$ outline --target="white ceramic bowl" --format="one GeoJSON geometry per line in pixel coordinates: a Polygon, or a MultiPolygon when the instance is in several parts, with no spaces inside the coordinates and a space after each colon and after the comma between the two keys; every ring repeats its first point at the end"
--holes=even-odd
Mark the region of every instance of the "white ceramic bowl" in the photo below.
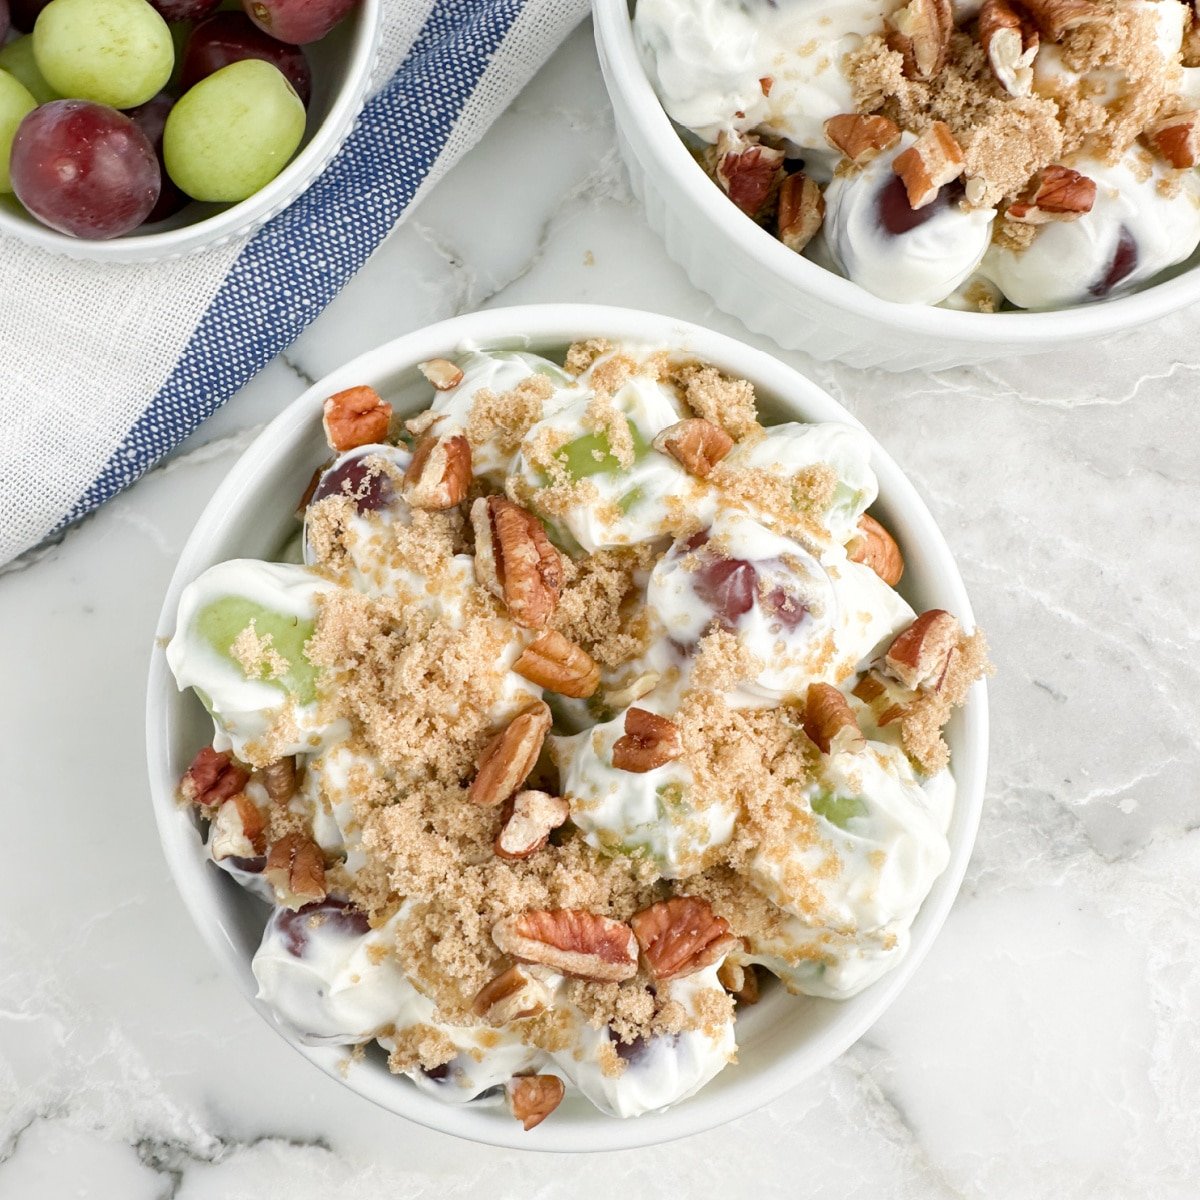
{"type": "Polygon", "coordinates": [[[232,206],[194,202],[146,232],[142,231],[103,241],[74,238],[47,227],[28,214],[12,196],[0,196],[0,235],[10,235],[71,258],[113,262],[142,262],[176,258],[204,249],[220,246],[251,233],[290,204],[320,175],[346,139],[366,96],[377,54],[383,0],[360,0],[355,10],[321,41],[303,48],[312,67],[313,84],[305,135],[298,152],[277,177],[249,198],[232,206]]]}
{"type": "Polygon", "coordinates": [[[821,360],[835,359],[857,367],[938,370],[1061,348],[1134,328],[1200,300],[1200,271],[1193,269],[1200,252],[1139,293],[1056,312],[980,314],[888,302],[791,251],[741,213],[713,184],[685,147],[656,96],[637,51],[630,16],[631,0],[593,0],[594,28],[601,66],[614,110],[619,147],[634,190],[644,204],[649,224],[663,237],[668,253],[721,308],[786,348],[803,350],[821,360]]]}
{"type": "MultiPolygon", "coordinates": [[[[345,1049],[304,1047],[279,1028],[257,1000],[250,966],[268,910],[205,859],[194,816],[175,802],[176,784],[198,749],[211,738],[211,723],[194,695],[178,693],[161,647],[173,632],[181,590],[208,566],[236,556],[271,558],[296,527],[293,509],[316,465],[327,457],[320,421],[322,400],[339,389],[362,383],[373,385],[402,412],[415,412],[429,403],[429,388],[414,364],[471,345],[560,353],[574,340],[593,336],[682,347],[755,385],[766,420],[796,419],[859,422],[812,383],[758,350],[696,326],[644,312],[596,306],[547,305],[493,310],[463,316],[408,335],[356,359],[310,389],[262,432],[218,488],[182,552],[162,609],[150,671],[147,714],[148,761],[154,807],[166,856],[181,892],[203,937],[259,1010],[307,1058],[338,1080],[345,1049]]],[[[703,1130],[752,1111],[825,1066],[851,1045],[886,1009],[920,964],[952,905],[970,854],[982,805],[987,755],[986,693],[981,683],[947,729],[959,794],[949,832],[950,858],[913,924],[911,952],[898,968],[851,1000],[840,1002],[794,997],[775,986],[738,1020],[739,1060],[693,1097],[665,1112],[621,1121],[601,1114],[579,1095],[570,1095],[548,1122],[525,1134],[502,1107],[444,1105],[388,1071],[381,1055],[369,1055],[343,1079],[351,1089],[392,1111],[434,1129],[491,1144],[546,1150],[596,1151],[657,1143],[703,1130]]],[[[971,625],[971,607],[949,549],[920,497],[884,450],[872,442],[872,463],[881,484],[877,510],[897,537],[907,558],[903,592],[915,608],[945,607],[971,625]]]]}

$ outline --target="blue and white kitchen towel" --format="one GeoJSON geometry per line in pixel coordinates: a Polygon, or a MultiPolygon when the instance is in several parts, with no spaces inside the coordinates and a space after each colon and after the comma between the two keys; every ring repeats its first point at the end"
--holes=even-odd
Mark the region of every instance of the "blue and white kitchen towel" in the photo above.
{"type": "Polygon", "coordinates": [[[247,240],[172,262],[119,265],[69,261],[7,238],[0,241],[0,565],[83,516],[137,479],[293,340],[329,303],[423,192],[473,144],[586,11],[586,0],[385,0],[380,65],[373,93],[344,147],[309,192],[247,240]]]}

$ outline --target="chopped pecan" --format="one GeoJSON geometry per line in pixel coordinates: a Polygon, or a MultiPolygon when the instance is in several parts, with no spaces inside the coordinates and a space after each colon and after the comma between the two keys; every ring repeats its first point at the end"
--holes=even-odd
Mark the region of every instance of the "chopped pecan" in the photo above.
{"type": "Polygon", "coordinates": [[[561,1079],[554,1075],[517,1076],[505,1084],[506,1097],[513,1116],[522,1122],[525,1131],[532,1130],[556,1109],[563,1099],[565,1088],[561,1079]]]}
{"type": "Polygon", "coordinates": [[[1146,132],[1146,140],[1170,165],[1178,169],[1194,168],[1200,161],[1200,111],[1193,110],[1168,117],[1153,124],[1146,132]]]}
{"type": "Polygon", "coordinates": [[[837,115],[826,120],[824,125],[825,139],[855,165],[863,165],[897,144],[901,135],[899,127],[885,116],[851,113],[837,115]]]}
{"type": "Polygon", "coordinates": [[[865,743],[853,711],[844,696],[838,689],[827,683],[812,683],[807,690],[803,726],[806,734],[822,753],[829,754],[832,747],[839,751],[853,751],[861,748],[865,743]]]}
{"type": "Polygon", "coordinates": [[[435,358],[417,364],[418,368],[427,380],[439,391],[451,390],[463,380],[463,371],[453,362],[445,358],[435,358]]]}
{"type": "Polygon", "coordinates": [[[180,791],[183,799],[202,807],[211,807],[219,804],[241,791],[250,777],[250,773],[234,762],[229,752],[218,752],[211,745],[201,750],[196,756],[181,780],[180,791]]]}
{"type": "Polygon", "coordinates": [[[820,188],[814,180],[802,172],[796,172],[787,176],[780,186],[776,222],[776,232],[780,241],[791,250],[800,254],[820,229],[825,213],[825,201],[820,188]]]}
{"type": "Polygon", "coordinates": [[[851,561],[862,563],[871,568],[880,579],[891,587],[895,587],[903,577],[904,563],[902,555],[897,544],[885,527],[866,513],[857,522],[857,532],[846,548],[851,561]]]}
{"type": "Polygon", "coordinates": [[[360,446],[384,441],[387,437],[392,415],[392,407],[370,386],[358,386],[337,393],[323,402],[323,426],[328,443],[335,451],[344,452],[360,446]]]}
{"type": "Polygon", "coordinates": [[[1021,0],[1022,7],[1028,11],[1043,36],[1054,42],[1060,41],[1067,32],[1091,20],[1101,17],[1106,11],[1092,0],[1021,0]]]}
{"type": "Polygon", "coordinates": [[[603,693],[603,704],[611,710],[620,710],[628,707],[653,690],[661,679],[661,674],[656,671],[646,671],[636,675],[615,689],[607,690],[603,693]]]}
{"type": "Polygon", "coordinates": [[[262,772],[262,782],[271,800],[276,803],[285,804],[292,799],[296,791],[296,764],[294,756],[284,756],[265,767],[262,772]]]}
{"type": "Polygon", "coordinates": [[[962,151],[947,125],[936,120],[915,142],[897,156],[893,162],[893,170],[903,181],[911,209],[916,210],[933,202],[942,186],[957,178],[964,172],[965,161],[962,151]]]}
{"type": "Polygon", "coordinates": [[[266,849],[266,823],[262,814],[252,800],[242,791],[220,804],[213,820],[209,846],[213,859],[219,861],[229,857],[250,858],[262,855],[266,849]]]}
{"type": "Polygon", "coordinates": [[[671,720],[641,708],[631,706],[625,714],[624,735],[616,740],[612,749],[612,764],[614,768],[634,773],[645,773],[681,757],[683,750],[680,729],[671,720]]]}
{"type": "Polygon", "coordinates": [[[1187,68],[1192,68],[1200,66],[1200,20],[1194,7],[1188,5],[1185,31],[1182,39],[1181,52],[1181,65],[1187,68]]]}
{"type": "Polygon", "coordinates": [[[1036,27],[1010,0],[984,0],[978,18],[979,39],[996,79],[1009,94],[1015,97],[1025,97],[1031,94],[1033,79],[1033,63],[1039,48],[1040,38],[1036,27]]]}
{"type": "Polygon", "coordinates": [[[545,985],[533,976],[520,964],[508,969],[483,986],[474,999],[472,1007],[475,1014],[494,1026],[501,1026],[512,1021],[536,1015],[547,1007],[549,995],[545,985]]]}
{"type": "Polygon", "coordinates": [[[540,520],[532,513],[502,496],[490,496],[477,499],[470,510],[475,537],[475,571],[478,582],[504,601],[513,620],[526,628],[541,629],[547,625],[556,607],[561,590],[563,571],[559,553],[551,543],[540,520]]]}
{"type": "Polygon", "coordinates": [[[404,497],[412,507],[435,511],[450,508],[459,503],[466,497],[472,478],[472,458],[470,445],[465,436],[456,434],[441,438],[432,432],[425,435],[417,444],[404,477],[404,497]]]}
{"type": "Polygon", "coordinates": [[[754,219],[758,219],[767,212],[784,177],[784,152],[760,144],[751,137],[732,131],[721,131],[715,150],[715,179],[738,208],[754,219]]]}
{"type": "Polygon", "coordinates": [[[718,970],[718,981],[732,995],[739,1005],[754,1005],[759,999],[759,987],[757,973],[753,964],[739,964],[726,959],[718,970]]]}
{"type": "Polygon", "coordinates": [[[632,977],[637,972],[637,943],[630,925],[575,908],[553,910],[532,910],[500,921],[493,928],[493,941],[504,952],[521,961],[543,964],[563,974],[598,981],[621,981],[632,977]]]}
{"type": "Polygon", "coordinates": [[[1097,194],[1097,185],[1093,180],[1072,169],[1059,165],[1050,165],[1036,174],[1021,197],[1009,206],[1005,215],[1010,220],[1027,224],[1044,224],[1049,222],[1074,220],[1091,211],[1097,194]]]}
{"type": "Polygon", "coordinates": [[[940,687],[953,653],[961,637],[961,628],[956,618],[944,610],[930,610],[923,613],[893,641],[884,658],[884,668],[903,685],[911,689],[926,688],[936,690],[940,687]]]}
{"type": "Polygon", "coordinates": [[[852,690],[852,694],[870,708],[878,727],[885,727],[906,716],[917,697],[917,692],[902,685],[897,681],[873,668],[862,677],[852,690]]]}
{"type": "Polygon", "coordinates": [[[500,805],[517,791],[534,768],[552,723],[549,707],[540,700],[512,720],[509,725],[488,743],[478,761],[476,775],[469,788],[468,796],[472,802],[487,807],[500,805]]]}
{"type": "Polygon", "coordinates": [[[892,28],[888,41],[889,46],[903,55],[905,75],[926,81],[933,79],[941,70],[947,60],[951,35],[954,27],[951,0],[911,0],[906,6],[891,14],[888,20],[892,28]]]}
{"type": "Polygon", "coordinates": [[[528,858],[547,844],[551,832],[564,824],[570,814],[568,802],[562,798],[537,790],[526,790],[518,793],[508,802],[501,826],[494,840],[494,850],[499,857],[511,860],[528,858]]]}
{"type": "Polygon", "coordinates": [[[707,900],[689,896],[676,896],[652,905],[634,916],[630,922],[650,973],[659,982],[692,974],[718,961],[738,943],[725,919],[716,915],[707,900]]]}
{"type": "Polygon", "coordinates": [[[653,440],[652,445],[656,451],[670,455],[691,474],[700,478],[707,478],[715,466],[729,453],[733,446],[733,439],[719,426],[703,418],[689,418],[678,422],[660,431],[653,440]]]}
{"type": "Polygon", "coordinates": [[[325,866],[321,849],[311,837],[295,832],[283,835],[270,849],[263,874],[273,887],[279,904],[294,910],[310,903],[324,899],[326,895],[325,866]]]}
{"type": "Polygon", "coordinates": [[[513,665],[513,671],[548,691],[575,698],[586,698],[592,696],[599,684],[600,668],[587,652],[556,630],[546,630],[524,649],[513,665]]]}

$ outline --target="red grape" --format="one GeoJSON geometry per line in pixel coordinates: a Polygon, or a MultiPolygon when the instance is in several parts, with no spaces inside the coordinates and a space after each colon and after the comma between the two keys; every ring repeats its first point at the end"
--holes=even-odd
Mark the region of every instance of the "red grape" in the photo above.
{"type": "Polygon", "coordinates": [[[2,45],[6,37],[10,27],[10,14],[8,0],[0,0],[0,45],[2,45]]]}
{"type": "Polygon", "coordinates": [[[107,106],[81,100],[58,100],[35,109],[20,124],[13,144],[10,163],[12,186],[20,202],[40,221],[61,232],[81,238],[104,239],[120,236],[142,224],[158,201],[162,176],[152,145],[134,120],[107,106]]]}
{"type": "Polygon", "coordinates": [[[264,32],[281,41],[297,45],[310,43],[325,37],[356,5],[358,0],[241,0],[244,11],[264,32]]]}
{"type": "Polygon", "coordinates": [[[172,22],[201,20],[216,10],[222,0],[148,0],[165,20],[172,22]]]}
{"type": "Polygon", "coordinates": [[[199,81],[235,61],[251,58],[269,62],[283,73],[307,106],[311,95],[312,75],[305,55],[298,47],[287,45],[265,34],[241,12],[220,12],[199,23],[189,35],[182,57],[181,86],[185,91],[199,81]]]}
{"type": "Polygon", "coordinates": [[[31,32],[38,16],[43,9],[51,0],[8,0],[7,6],[11,9],[11,19],[13,27],[26,32],[31,32]]]}
{"type": "Polygon", "coordinates": [[[170,180],[163,166],[162,140],[167,117],[175,102],[166,92],[162,92],[143,105],[127,111],[127,115],[137,124],[153,147],[160,166],[161,184],[159,199],[145,220],[145,224],[152,224],[165,219],[186,206],[191,201],[170,180]]]}

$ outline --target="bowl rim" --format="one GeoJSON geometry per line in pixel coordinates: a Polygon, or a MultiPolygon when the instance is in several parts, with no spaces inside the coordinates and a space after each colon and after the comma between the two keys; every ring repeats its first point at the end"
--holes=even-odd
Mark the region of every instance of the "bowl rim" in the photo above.
{"type": "Polygon", "coordinates": [[[353,23],[344,75],[326,115],[302,149],[285,166],[278,175],[246,199],[192,223],[173,229],[96,240],[76,238],[42,224],[35,218],[0,207],[0,234],[9,234],[26,242],[70,258],[146,261],[188,254],[222,245],[246,233],[279,212],[306,190],[344,139],[368,92],[381,39],[383,0],[358,0],[358,5],[346,18],[353,23]]]}
{"type": "MultiPolygon", "coordinates": [[[[548,304],[498,308],[458,316],[397,338],[352,360],[306,390],[258,434],[219,484],[185,543],[164,598],[151,656],[147,689],[146,736],[151,798],[162,845],[172,877],[201,936],[260,1014],[282,1038],[334,1079],[385,1108],[429,1128],[485,1144],[543,1151],[596,1151],[653,1145],[701,1132],[748,1113],[773,1100],[837,1058],[872,1026],[908,982],[932,945],[958,893],[974,843],[982,806],[988,758],[988,712],[986,686],[978,683],[957,718],[963,722],[955,776],[957,791],[948,862],[919,911],[908,953],[896,968],[851,1001],[837,1002],[829,1027],[761,1070],[733,1080],[716,1104],[702,1090],[672,1109],[631,1120],[614,1119],[596,1111],[557,1129],[552,1121],[527,1134],[515,1122],[487,1120],[477,1107],[445,1104],[378,1071],[342,1072],[346,1048],[304,1046],[272,1019],[269,1009],[259,1001],[248,961],[236,944],[220,905],[217,875],[200,852],[194,829],[174,797],[184,763],[172,762],[170,745],[175,713],[187,705],[166,664],[165,652],[183,587],[211,563],[223,560],[263,466],[294,458],[320,419],[321,401],[335,390],[414,369],[417,362],[473,345],[561,346],[583,337],[666,345],[684,343],[700,357],[752,379],[763,394],[797,420],[839,420],[864,430],[860,422],[815,384],[768,353],[706,328],[650,312],[598,305],[548,304]]],[[[969,628],[975,622],[966,590],[944,538],[914,486],[868,431],[881,499],[915,530],[928,582],[969,628]]]]}
{"type": "Polygon", "coordinates": [[[716,189],[682,142],[655,91],[637,49],[628,0],[591,0],[595,34],[603,75],[617,114],[618,132],[629,139],[635,134],[642,140],[636,154],[644,170],[654,170],[670,180],[677,192],[683,193],[715,237],[727,239],[739,253],[795,291],[812,296],[837,309],[895,329],[956,344],[1021,345],[1050,348],[1070,339],[1090,338],[1122,332],[1167,315],[1200,299],[1200,271],[1194,268],[1130,294],[1105,301],[1058,310],[979,313],[883,300],[851,281],[786,248],[766,230],[744,216],[716,189]]]}

